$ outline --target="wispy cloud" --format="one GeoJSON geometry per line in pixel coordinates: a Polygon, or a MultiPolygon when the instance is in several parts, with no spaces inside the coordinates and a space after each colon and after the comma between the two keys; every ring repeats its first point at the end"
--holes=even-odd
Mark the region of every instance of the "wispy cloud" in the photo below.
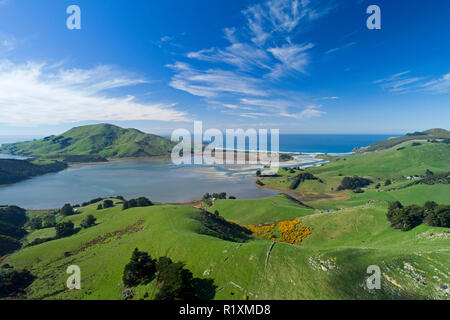
{"type": "Polygon", "coordinates": [[[325,52],[327,54],[328,54],[339,51],[343,49],[351,47],[357,44],[357,42],[355,41],[353,42],[348,42],[350,43],[345,44],[340,47],[333,48],[325,52]]]}
{"type": "Polygon", "coordinates": [[[307,74],[306,70],[310,62],[310,50],[314,47],[313,43],[306,41],[299,43],[292,41],[292,36],[300,26],[305,25],[329,12],[333,6],[331,0],[321,0],[312,2],[308,0],[268,0],[261,3],[253,5],[242,11],[246,21],[245,26],[227,28],[223,30],[225,39],[229,41],[231,45],[221,48],[214,47],[188,52],[185,57],[195,60],[199,60],[213,64],[209,69],[198,68],[193,67],[194,61],[189,63],[179,61],[168,65],[175,73],[171,80],[170,85],[175,88],[195,95],[209,98],[221,95],[231,95],[268,96],[267,89],[270,84],[260,79],[268,79],[273,81],[300,73],[307,74]]]}
{"type": "Polygon", "coordinates": [[[294,70],[300,72],[305,73],[305,68],[309,61],[309,57],[306,51],[314,46],[312,43],[301,45],[286,44],[281,47],[271,48],[267,49],[281,63],[277,63],[269,74],[268,76],[274,78],[279,78],[284,75],[290,70],[294,70]]]}
{"type": "Polygon", "coordinates": [[[378,84],[384,89],[391,92],[398,93],[404,93],[411,90],[413,84],[415,84],[423,79],[419,77],[410,77],[409,75],[410,71],[403,72],[397,73],[385,78],[374,81],[374,83],[378,84]]]}
{"type": "Polygon", "coordinates": [[[443,94],[448,93],[450,93],[450,73],[446,74],[440,78],[433,80],[427,82],[422,85],[423,89],[430,92],[443,94]]]}
{"type": "Polygon", "coordinates": [[[108,94],[108,90],[116,88],[122,88],[147,82],[143,79],[134,77],[108,66],[102,66],[92,69],[69,69],[57,68],[41,63],[30,62],[25,64],[17,64],[3,59],[0,63],[0,123],[16,125],[25,125],[55,124],[93,120],[98,121],[133,120],[187,121],[186,112],[175,110],[175,104],[153,103],[143,103],[136,101],[134,96],[119,97],[108,94]]]}
{"type": "Polygon", "coordinates": [[[304,119],[308,119],[316,117],[319,117],[326,113],[320,109],[321,106],[310,105],[312,106],[308,106],[303,110],[297,113],[285,113],[287,112],[280,114],[283,116],[293,118],[304,120],[304,119]]]}
{"type": "MultiPolygon", "coordinates": [[[[1,34],[0,32],[0,53],[8,53],[14,50],[17,46],[18,42],[16,38],[10,35],[1,34]]],[[[0,4],[1,6],[1,2],[0,4]]]]}
{"type": "Polygon", "coordinates": [[[428,92],[436,94],[445,94],[450,93],[450,72],[438,78],[433,79],[430,77],[417,77],[409,76],[410,71],[406,71],[404,72],[396,73],[386,78],[374,81],[374,83],[378,84],[384,89],[394,93],[421,92],[428,92]]]}
{"type": "Polygon", "coordinates": [[[203,71],[194,69],[189,64],[179,62],[167,66],[178,72],[172,79],[170,85],[174,88],[188,92],[193,95],[205,97],[216,97],[223,93],[227,93],[256,96],[266,96],[268,93],[258,87],[262,81],[258,79],[228,71],[219,69],[211,69],[203,71]]]}
{"type": "Polygon", "coordinates": [[[269,59],[269,57],[265,51],[245,43],[233,43],[232,45],[222,50],[217,48],[205,49],[195,52],[191,52],[187,54],[187,57],[211,62],[221,62],[234,65],[242,69],[247,69],[251,66],[256,66],[264,68],[269,68],[265,64],[269,59]]]}
{"type": "Polygon", "coordinates": [[[319,117],[325,114],[325,112],[319,109],[323,106],[319,105],[306,105],[302,102],[293,100],[277,99],[252,99],[244,98],[240,100],[244,104],[253,106],[257,106],[276,116],[292,118],[301,119],[307,119],[315,117],[319,117]]]}

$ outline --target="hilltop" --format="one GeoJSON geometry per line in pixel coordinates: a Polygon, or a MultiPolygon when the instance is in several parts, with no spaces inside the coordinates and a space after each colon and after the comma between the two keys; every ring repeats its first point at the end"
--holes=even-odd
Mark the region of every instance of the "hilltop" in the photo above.
{"type": "Polygon", "coordinates": [[[386,149],[391,148],[405,142],[414,140],[423,141],[447,142],[448,144],[448,139],[450,139],[450,132],[444,129],[438,128],[431,129],[421,132],[408,133],[405,136],[395,137],[382,141],[374,143],[368,147],[360,149],[363,151],[374,151],[386,149]]]}
{"type": "Polygon", "coordinates": [[[159,136],[142,132],[136,129],[126,129],[110,124],[98,124],[75,127],[60,135],[54,135],[33,141],[5,144],[0,147],[0,153],[6,153],[25,156],[65,160],[72,162],[98,161],[106,158],[143,157],[154,156],[169,155],[172,149],[173,144],[169,139],[159,136]]]}

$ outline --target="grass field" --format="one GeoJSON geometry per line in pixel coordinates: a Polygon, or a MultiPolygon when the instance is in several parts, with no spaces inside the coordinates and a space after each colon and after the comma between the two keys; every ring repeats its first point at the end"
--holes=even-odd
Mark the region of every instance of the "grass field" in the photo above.
{"type": "Polygon", "coordinates": [[[292,173],[283,169],[278,170],[281,177],[264,177],[259,179],[264,183],[264,187],[293,192],[300,194],[309,198],[332,194],[336,197],[347,197],[348,191],[336,192],[344,176],[352,176],[356,175],[368,178],[375,182],[369,187],[372,188],[379,182],[382,186],[386,179],[390,179],[395,184],[407,183],[406,177],[417,175],[419,176],[424,175],[427,168],[436,174],[450,171],[450,148],[445,144],[429,143],[425,142],[418,146],[413,146],[411,142],[405,142],[393,148],[372,152],[361,153],[338,157],[333,157],[329,164],[319,167],[314,167],[306,170],[322,180],[323,184],[316,180],[307,180],[303,182],[294,190],[288,189],[294,177],[302,171],[296,170],[292,173]]]}
{"type": "MultiPolygon", "coordinates": [[[[78,225],[87,214],[95,214],[99,223],[92,228],[79,230],[75,235],[24,249],[8,257],[5,262],[20,268],[28,268],[39,277],[28,289],[28,298],[39,299],[121,299],[123,287],[121,280],[123,269],[135,247],[148,252],[154,257],[166,255],[177,261],[183,261],[196,277],[213,279],[216,287],[212,294],[215,299],[242,299],[246,293],[252,299],[368,299],[449,298],[438,285],[448,283],[450,240],[442,228],[433,228],[422,225],[408,232],[393,231],[385,218],[387,204],[378,202],[340,210],[330,213],[315,214],[281,195],[265,199],[256,207],[252,201],[220,200],[215,205],[223,216],[244,224],[302,216],[302,223],[313,228],[313,233],[300,244],[275,243],[266,267],[265,262],[271,242],[267,240],[252,240],[241,243],[226,241],[206,234],[197,209],[185,206],[163,205],[122,211],[120,207],[94,211],[95,204],[82,209],[83,213],[68,218],[78,225]],[[368,291],[363,285],[367,276],[366,267],[372,264],[378,264],[384,273],[383,290],[368,291]],[[82,290],[67,291],[65,284],[67,277],[65,270],[71,263],[80,266],[82,273],[82,290]],[[414,280],[415,272],[425,277],[426,286],[414,280]],[[284,207],[289,213],[273,211],[275,215],[270,219],[270,210],[284,207]],[[244,219],[236,208],[240,208],[248,217],[244,219]],[[412,271],[405,269],[405,263],[412,266],[412,271]],[[261,213],[263,207],[267,207],[266,213],[261,213]]],[[[154,296],[156,284],[152,283],[134,288],[136,299],[142,299],[148,292],[148,300],[154,296]]],[[[37,231],[35,237],[49,234],[49,229],[37,231]]]]}
{"type": "Polygon", "coordinates": [[[292,219],[314,213],[314,209],[307,208],[299,205],[294,201],[285,195],[282,194],[264,199],[252,200],[216,200],[213,206],[208,210],[212,212],[216,210],[226,219],[243,225],[249,225],[265,223],[272,223],[281,220],[292,219]]]}

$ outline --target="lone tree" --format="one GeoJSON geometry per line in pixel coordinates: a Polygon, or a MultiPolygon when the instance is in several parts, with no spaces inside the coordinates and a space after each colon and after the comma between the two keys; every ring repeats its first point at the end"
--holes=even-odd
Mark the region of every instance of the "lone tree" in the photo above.
{"type": "Polygon", "coordinates": [[[68,203],[64,205],[61,210],[61,214],[64,216],[69,216],[74,214],[73,207],[68,203]]]}
{"type": "Polygon", "coordinates": [[[193,278],[193,274],[189,270],[184,268],[184,264],[180,262],[172,263],[165,266],[162,271],[159,272],[158,277],[158,285],[160,288],[155,297],[156,300],[191,300],[197,298],[195,290],[193,278]]]}
{"type": "Polygon", "coordinates": [[[91,226],[95,225],[96,219],[93,215],[89,215],[80,223],[81,227],[86,229],[87,228],[91,227],[91,226]]]}
{"type": "Polygon", "coordinates": [[[132,255],[131,260],[125,267],[123,277],[123,282],[125,286],[130,287],[135,286],[145,281],[150,281],[154,277],[156,270],[156,260],[152,259],[150,255],[146,252],[140,252],[136,247],[132,255]]]}
{"type": "Polygon", "coordinates": [[[114,206],[114,205],[113,201],[108,199],[109,200],[104,200],[103,204],[103,208],[106,208],[104,209],[109,208],[114,206]]]}
{"type": "Polygon", "coordinates": [[[74,226],[73,222],[69,221],[65,222],[62,222],[57,224],[56,227],[56,234],[57,238],[61,238],[64,237],[69,236],[74,233],[74,226]]]}

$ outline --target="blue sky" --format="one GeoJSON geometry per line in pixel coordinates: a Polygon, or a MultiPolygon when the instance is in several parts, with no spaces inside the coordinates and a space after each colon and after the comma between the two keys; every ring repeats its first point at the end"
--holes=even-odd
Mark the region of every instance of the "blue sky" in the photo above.
{"type": "Polygon", "coordinates": [[[106,122],[160,134],[170,134],[174,128],[192,128],[193,120],[202,120],[206,128],[279,128],[282,133],[402,133],[438,127],[449,129],[450,109],[450,1],[292,0],[251,1],[247,0],[212,1],[76,0],[0,0],[0,136],[41,136],[58,133],[77,125],[106,122]],[[73,3],[81,7],[81,30],[68,30],[66,26],[66,8],[73,3]],[[366,8],[373,3],[381,8],[381,30],[369,30],[366,26],[366,8]]]}

